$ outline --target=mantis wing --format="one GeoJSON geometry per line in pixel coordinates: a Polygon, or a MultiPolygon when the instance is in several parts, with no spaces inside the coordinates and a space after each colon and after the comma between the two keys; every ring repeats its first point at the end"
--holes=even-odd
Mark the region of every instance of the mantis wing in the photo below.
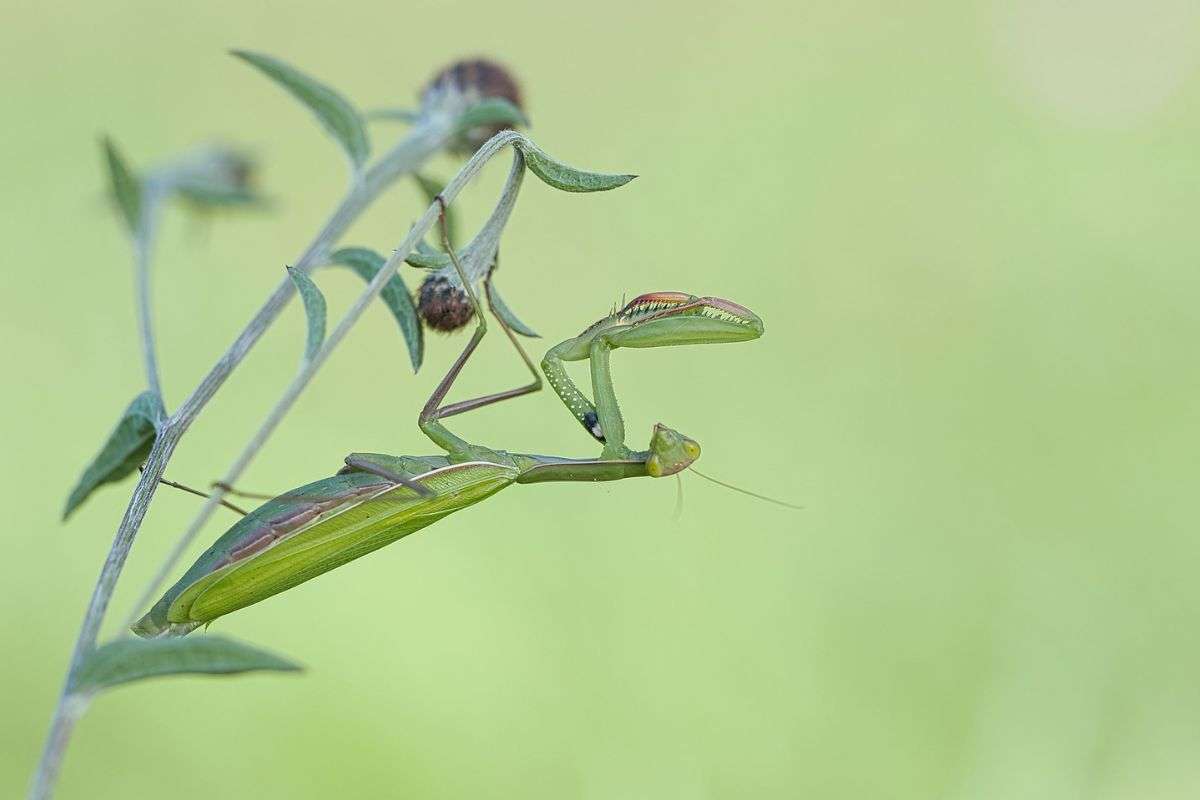
{"type": "Polygon", "coordinates": [[[171,604],[167,616],[170,623],[204,623],[274,595],[375,550],[489,496],[511,484],[519,473],[514,467],[486,462],[470,462],[438,468],[415,478],[435,493],[432,497],[421,497],[405,486],[393,485],[359,501],[339,508],[315,520],[260,551],[206,575],[185,588],[171,604]]]}

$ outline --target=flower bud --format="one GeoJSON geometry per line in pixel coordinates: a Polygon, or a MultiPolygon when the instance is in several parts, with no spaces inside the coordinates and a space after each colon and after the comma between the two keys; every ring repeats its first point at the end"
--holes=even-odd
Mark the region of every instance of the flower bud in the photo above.
{"type": "MultiPolygon", "coordinates": [[[[421,112],[425,116],[441,115],[456,117],[483,100],[494,98],[504,99],[523,111],[519,87],[509,72],[497,63],[484,59],[470,59],[457,62],[437,73],[422,92],[420,100],[421,112]]],[[[459,134],[448,146],[451,151],[464,154],[472,154],[493,135],[507,126],[499,125],[471,128],[459,134]]]]}

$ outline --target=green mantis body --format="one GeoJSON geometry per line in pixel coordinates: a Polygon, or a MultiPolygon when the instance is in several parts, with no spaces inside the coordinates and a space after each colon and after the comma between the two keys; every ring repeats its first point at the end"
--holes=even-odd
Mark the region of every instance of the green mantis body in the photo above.
{"type": "Polygon", "coordinates": [[[468,443],[446,429],[440,419],[531,391],[530,386],[438,407],[487,328],[481,314],[476,313],[477,332],[434,393],[418,420],[421,428],[446,454],[420,457],[353,453],[338,474],[300,487],[263,504],[234,524],[132,628],[140,636],[182,635],[221,616],[260,601],[375,550],[491,496],[514,483],[605,481],[671,475],[687,468],[701,453],[698,443],[660,424],[655,426],[647,451],[632,451],[624,445],[624,429],[609,373],[609,354],[614,348],[745,341],[762,335],[762,321],[749,310],[720,298],[700,298],[678,293],[656,293],[642,296],[550,351],[542,363],[548,380],[573,414],[605,448],[598,459],[578,459],[510,452],[468,443]],[[590,360],[594,403],[571,382],[561,362],[584,359],[590,360]]]}

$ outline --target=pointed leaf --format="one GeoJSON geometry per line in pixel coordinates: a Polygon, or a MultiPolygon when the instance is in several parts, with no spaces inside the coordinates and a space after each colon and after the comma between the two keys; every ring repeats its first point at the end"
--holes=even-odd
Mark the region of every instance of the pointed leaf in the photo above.
{"type": "Polygon", "coordinates": [[[492,97],[483,100],[467,109],[458,120],[455,132],[464,133],[474,128],[494,128],[522,126],[529,126],[528,117],[515,105],[502,97],[492,97]]]}
{"type": "MultiPolygon", "coordinates": [[[[419,186],[428,203],[433,204],[445,186],[445,182],[417,173],[413,173],[413,177],[419,186]]],[[[457,214],[452,206],[448,206],[445,210],[447,236],[452,247],[457,248],[457,214]]],[[[437,225],[430,233],[434,240],[440,245],[442,235],[437,225]]]]}
{"type": "Polygon", "coordinates": [[[204,184],[197,182],[178,185],[176,191],[180,198],[193,205],[205,208],[258,207],[267,205],[265,199],[252,190],[244,187],[238,188],[223,186],[216,184],[204,184]]]}
{"type": "Polygon", "coordinates": [[[424,269],[439,269],[450,267],[452,263],[448,255],[431,247],[423,241],[419,241],[416,247],[406,259],[406,263],[412,266],[424,269]]]}
{"type": "Polygon", "coordinates": [[[369,121],[391,121],[407,123],[415,123],[420,117],[420,113],[412,109],[394,108],[378,108],[365,111],[363,117],[369,121]]]}
{"type": "Polygon", "coordinates": [[[335,90],[279,60],[267,55],[235,49],[232,54],[256,67],[281,85],[313,112],[326,130],[341,144],[357,171],[370,155],[370,145],[366,130],[358,111],[348,100],[335,90]]]}
{"type": "Polygon", "coordinates": [[[538,334],[516,317],[500,296],[493,280],[487,280],[486,285],[490,308],[503,322],[509,328],[520,335],[531,338],[541,338],[538,334]]]}
{"type": "MultiPolygon", "coordinates": [[[[405,339],[411,363],[415,372],[419,370],[423,359],[423,333],[411,295],[398,272],[386,283],[380,293],[380,298],[388,308],[395,319],[405,339]]],[[[330,256],[331,263],[349,267],[365,281],[370,282],[386,262],[383,257],[370,249],[353,247],[340,249],[330,256]]]]}
{"type": "Polygon", "coordinates": [[[564,191],[575,192],[593,192],[610,190],[626,184],[638,176],[626,174],[609,174],[588,172],[576,169],[555,160],[526,139],[519,139],[515,144],[524,156],[528,167],[544,182],[553,187],[564,191]]]}
{"type": "Polygon", "coordinates": [[[230,639],[215,635],[184,638],[138,639],[123,639],[107,643],[89,654],[81,665],[72,687],[73,691],[93,691],[149,678],[173,675],[202,674],[233,674],[254,671],[299,671],[303,668],[293,661],[230,639]]]}
{"type": "Polygon", "coordinates": [[[129,169],[125,161],[110,138],[105,137],[102,142],[109,174],[111,191],[131,232],[136,233],[140,226],[141,202],[141,188],[138,180],[129,169]]]}
{"type": "Polygon", "coordinates": [[[306,273],[287,267],[288,274],[301,296],[307,319],[307,335],[304,358],[305,363],[311,361],[323,343],[326,323],[326,301],[319,289],[306,273]]]}
{"type": "Polygon", "coordinates": [[[117,425],[99,452],[92,460],[79,479],[66,501],[63,513],[64,520],[94,491],[103,484],[120,481],[140,466],[147,456],[153,444],[156,434],[156,424],[164,415],[161,401],[156,394],[146,391],[137,396],[126,409],[117,425]]]}

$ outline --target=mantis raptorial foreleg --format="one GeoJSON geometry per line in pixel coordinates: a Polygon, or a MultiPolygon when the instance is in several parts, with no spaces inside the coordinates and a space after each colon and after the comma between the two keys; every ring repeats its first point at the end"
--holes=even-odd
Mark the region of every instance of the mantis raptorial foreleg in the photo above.
{"type": "Polygon", "coordinates": [[[499,315],[493,315],[533,376],[533,381],[524,386],[440,406],[463,368],[487,332],[487,323],[479,300],[449,240],[445,219],[445,203],[439,194],[437,201],[440,206],[439,225],[443,247],[451,260],[472,306],[476,322],[476,328],[464,349],[435,389],[419,415],[419,426],[434,442],[447,451],[459,451],[469,448],[468,443],[448,431],[438,420],[538,391],[542,388],[542,376],[512,331],[499,315]]]}
{"type": "Polygon", "coordinates": [[[612,383],[609,357],[612,350],[622,347],[641,348],[740,341],[761,335],[762,323],[751,311],[731,301],[713,297],[699,297],[677,292],[659,292],[641,295],[588,328],[579,335],[552,348],[542,361],[542,368],[555,392],[589,434],[605,445],[602,459],[628,458],[632,452],[624,445],[624,425],[612,383]],[[582,393],[566,372],[563,362],[589,359],[595,403],[582,393]]]}

